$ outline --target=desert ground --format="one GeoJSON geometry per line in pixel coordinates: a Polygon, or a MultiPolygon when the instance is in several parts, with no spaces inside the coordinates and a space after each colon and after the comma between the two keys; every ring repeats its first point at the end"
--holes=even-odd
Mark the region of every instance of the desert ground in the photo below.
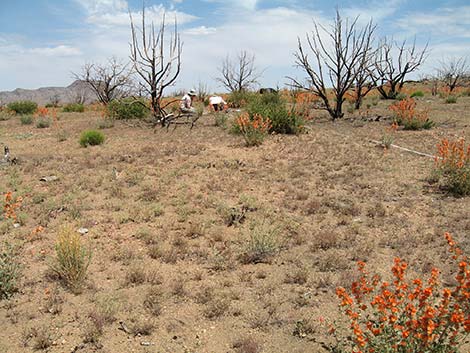
{"type": "MultiPolygon", "coordinates": [[[[470,254],[470,197],[453,197],[429,181],[435,160],[395,148],[385,149],[370,140],[380,141],[392,121],[367,117],[390,116],[389,101],[383,101],[333,122],[320,110],[300,136],[270,135],[260,147],[246,147],[242,138],[214,124],[214,115],[207,111],[192,130],[183,125],[174,130],[154,129],[116,121],[113,127],[101,130],[107,138],[103,145],[84,148],[77,143],[82,130],[96,127],[102,118],[98,111],[88,110],[83,113],[58,113],[58,123],[40,130],[33,125],[21,125],[18,116],[0,122],[0,142],[8,146],[20,163],[0,168],[0,192],[24,197],[18,213],[18,227],[3,219],[0,225],[0,239],[14,245],[22,269],[17,291],[10,299],[0,301],[0,351],[9,353],[37,351],[58,352],[187,352],[196,353],[231,352],[326,352],[321,344],[330,340],[325,324],[340,317],[335,289],[339,286],[348,287],[357,275],[356,261],[365,261],[369,269],[388,278],[395,256],[408,261],[411,275],[426,278],[434,265],[442,270],[442,281],[451,286],[454,280],[443,232],[450,232],[466,252],[470,254]],[[81,238],[92,253],[87,279],[81,293],[72,293],[51,273],[50,265],[54,260],[57,235],[63,225],[89,229],[81,238]],[[250,257],[250,236],[257,232],[270,235],[270,254],[260,262],[250,257]],[[54,175],[59,180],[44,182],[40,178],[54,175]]],[[[445,104],[444,99],[428,94],[417,100],[420,108],[427,109],[436,127],[422,131],[395,131],[392,142],[397,145],[434,156],[437,143],[443,138],[470,137],[470,97],[459,97],[456,104],[445,104]]]]}

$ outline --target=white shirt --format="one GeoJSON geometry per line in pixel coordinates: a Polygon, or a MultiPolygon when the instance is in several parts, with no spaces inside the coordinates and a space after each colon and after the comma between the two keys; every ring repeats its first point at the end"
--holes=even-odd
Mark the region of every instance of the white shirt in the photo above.
{"type": "Polygon", "coordinates": [[[209,99],[210,106],[211,105],[218,104],[216,105],[222,104],[220,103],[226,104],[226,103],[223,99],[222,97],[218,96],[211,96],[209,99]]]}
{"type": "Polygon", "coordinates": [[[192,104],[192,102],[191,98],[189,94],[185,94],[182,98],[180,104],[180,108],[184,108],[188,109],[191,108],[192,104]]]}

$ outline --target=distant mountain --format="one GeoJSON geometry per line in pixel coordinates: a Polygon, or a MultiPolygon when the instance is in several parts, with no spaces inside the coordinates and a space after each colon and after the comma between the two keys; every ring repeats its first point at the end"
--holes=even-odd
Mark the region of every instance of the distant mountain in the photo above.
{"type": "Polygon", "coordinates": [[[23,100],[30,100],[35,102],[39,105],[45,105],[54,101],[58,101],[60,104],[76,102],[78,98],[82,97],[85,99],[85,103],[91,103],[96,101],[96,96],[85,81],[77,80],[67,87],[47,87],[31,90],[18,88],[12,91],[0,92],[0,105],[7,104],[14,101],[23,100]]]}

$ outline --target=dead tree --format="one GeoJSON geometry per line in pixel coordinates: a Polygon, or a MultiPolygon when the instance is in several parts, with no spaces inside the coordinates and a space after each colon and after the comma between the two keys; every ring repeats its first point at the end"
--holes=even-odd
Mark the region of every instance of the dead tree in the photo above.
{"type": "Polygon", "coordinates": [[[221,76],[215,79],[222,84],[225,88],[231,92],[239,92],[248,90],[252,87],[257,84],[262,73],[258,72],[254,64],[255,58],[255,54],[251,55],[246,51],[242,50],[237,56],[236,61],[232,61],[229,56],[229,55],[223,60],[222,65],[218,70],[221,76]]]}
{"type": "Polygon", "coordinates": [[[153,22],[147,27],[145,20],[145,9],[143,6],[142,15],[142,27],[139,29],[135,27],[131,12],[130,14],[132,41],[130,44],[130,58],[134,69],[140,79],[139,86],[145,96],[150,97],[150,108],[155,121],[163,126],[167,125],[168,117],[162,104],[162,99],[165,89],[173,85],[180,73],[181,65],[182,44],[178,31],[177,22],[175,21],[173,30],[168,39],[166,34],[167,27],[165,20],[165,14],[163,14],[161,23],[157,32],[153,22]]]}
{"type": "Polygon", "coordinates": [[[417,70],[425,60],[427,55],[427,45],[421,50],[416,47],[415,40],[412,45],[407,48],[405,39],[400,45],[398,42],[384,38],[380,44],[375,59],[374,81],[381,96],[385,99],[395,99],[397,95],[403,87],[407,75],[417,70]]]}
{"type": "MultiPolygon", "coordinates": [[[[377,87],[376,86],[374,78],[374,69],[375,71],[374,59],[377,49],[373,50],[372,47],[374,39],[373,35],[369,35],[366,39],[365,47],[369,48],[368,50],[364,50],[363,54],[360,60],[354,69],[355,71],[355,77],[353,81],[354,99],[354,108],[359,110],[362,105],[364,99],[370,91],[377,87]]],[[[373,31],[375,30],[376,26],[370,29],[373,31]]]]}
{"type": "Polygon", "coordinates": [[[82,72],[78,74],[74,73],[74,77],[79,80],[87,83],[96,96],[99,102],[106,106],[111,100],[123,98],[128,95],[131,85],[131,73],[128,69],[128,64],[124,64],[120,62],[114,57],[108,59],[108,63],[104,65],[96,64],[85,64],[82,68],[82,72]]]}
{"type": "Polygon", "coordinates": [[[462,85],[465,79],[469,72],[469,66],[466,59],[462,57],[458,58],[455,57],[453,58],[444,59],[440,61],[440,66],[437,70],[437,75],[440,81],[442,81],[448,88],[450,93],[457,87],[462,85]]]}
{"type": "Polygon", "coordinates": [[[333,120],[344,117],[342,107],[347,91],[352,88],[358,74],[364,70],[363,65],[371,50],[371,41],[376,27],[370,22],[362,28],[358,28],[357,18],[350,23],[343,21],[337,9],[334,23],[329,31],[314,21],[314,29],[311,34],[306,35],[307,46],[306,47],[298,37],[298,49],[295,55],[296,63],[307,75],[307,83],[302,83],[296,79],[290,78],[293,88],[307,90],[318,96],[324,102],[324,107],[328,112],[333,120]],[[328,85],[332,84],[333,99],[330,101],[328,85]],[[324,42],[322,34],[326,34],[330,42],[324,42]],[[314,55],[311,63],[309,53],[314,55]]]}

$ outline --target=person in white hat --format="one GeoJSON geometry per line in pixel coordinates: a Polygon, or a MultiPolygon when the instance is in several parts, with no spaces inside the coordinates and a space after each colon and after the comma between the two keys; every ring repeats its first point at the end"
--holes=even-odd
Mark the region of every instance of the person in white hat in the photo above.
{"type": "Polygon", "coordinates": [[[196,96],[196,90],[192,89],[182,97],[180,104],[180,110],[182,113],[189,114],[194,114],[197,112],[196,111],[192,105],[192,98],[196,96]]]}

